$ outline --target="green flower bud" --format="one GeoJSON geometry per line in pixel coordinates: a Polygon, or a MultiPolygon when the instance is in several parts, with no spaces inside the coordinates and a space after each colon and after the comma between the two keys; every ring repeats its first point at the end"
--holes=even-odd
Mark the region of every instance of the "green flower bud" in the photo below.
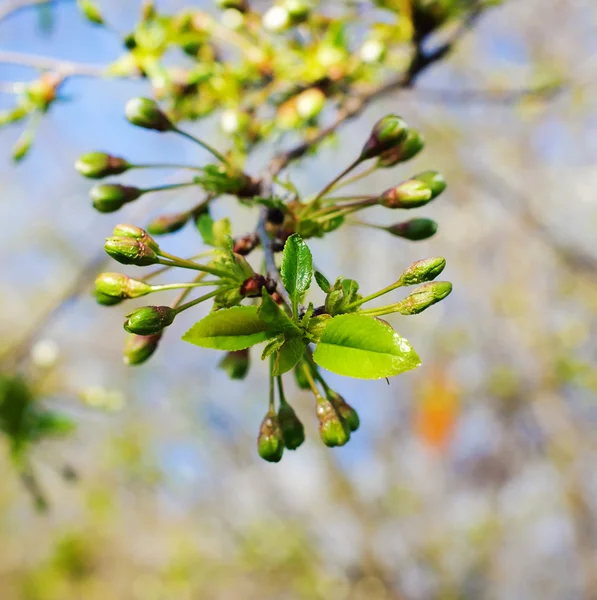
{"type": "Polygon", "coordinates": [[[304,373],[303,367],[304,361],[302,360],[298,364],[293,370],[297,386],[302,390],[306,390],[310,389],[310,384],[304,373]]]}
{"type": "Polygon", "coordinates": [[[244,349],[246,350],[233,351],[227,353],[221,360],[218,365],[218,367],[226,372],[231,379],[240,380],[244,379],[249,371],[250,363],[250,358],[249,349],[244,349]]]}
{"type": "Polygon", "coordinates": [[[268,413],[265,417],[261,424],[258,439],[258,452],[261,458],[270,462],[280,462],[284,451],[284,441],[277,415],[274,413],[268,413]]]}
{"type": "Polygon", "coordinates": [[[92,187],[90,191],[90,196],[93,202],[94,208],[100,212],[106,213],[113,212],[121,208],[124,204],[135,200],[142,195],[143,190],[132,186],[126,186],[118,184],[100,184],[92,187]]]}
{"type": "Polygon", "coordinates": [[[301,23],[307,19],[312,8],[311,3],[305,0],[284,0],[283,5],[288,13],[293,24],[301,23]]]}
{"type": "Polygon", "coordinates": [[[318,88],[310,88],[300,93],[296,98],[296,108],[297,112],[302,119],[309,120],[315,118],[322,110],[325,106],[326,98],[325,94],[318,88]]]}
{"type": "Polygon", "coordinates": [[[390,226],[385,228],[390,234],[413,241],[417,241],[426,239],[432,236],[436,233],[438,227],[436,222],[427,218],[413,218],[413,219],[390,226]]]}
{"type": "Polygon", "coordinates": [[[222,9],[233,9],[237,10],[241,12],[246,12],[249,8],[246,0],[216,0],[217,6],[222,9]]]}
{"type": "Polygon", "coordinates": [[[424,183],[430,188],[432,194],[431,199],[435,198],[445,190],[447,186],[444,177],[439,172],[430,170],[413,176],[413,179],[424,183]]]}
{"type": "Polygon", "coordinates": [[[351,432],[358,430],[360,423],[360,419],[355,409],[347,403],[341,395],[331,390],[327,393],[328,398],[333,404],[342,418],[343,418],[351,432]]]}
{"type": "Polygon", "coordinates": [[[292,407],[287,402],[283,402],[278,412],[278,418],[284,441],[285,447],[290,450],[294,450],[304,443],[305,438],[304,427],[292,407]]]}
{"type": "Polygon", "coordinates": [[[434,258],[420,260],[414,263],[403,272],[399,279],[399,283],[404,286],[415,285],[433,280],[444,270],[446,263],[445,257],[436,257],[434,258]]]}
{"type": "Polygon", "coordinates": [[[147,336],[143,335],[129,334],[126,340],[123,351],[123,359],[126,365],[138,365],[143,363],[151,357],[157,348],[163,332],[147,336]]]}
{"type": "Polygon", "coordinates": [[[360,157],[361,161],[378,156],[404,140],[407,135],[408,129],[407,123],[400,117],[391,113],[379,120],[374,126],[369,138],[363,148],[360,157]]]}
{"type": "Polygon", "coordinates": [[[94,294],[95,298],[98,304],[105,306],[111,306],[119,304],[123,301],[123,299],[115,296],[110,296],[96,290],[95,289],[94,294]]]}
{"type": "Polygon", "coordinates": [[[191,216],[189,212],[185,212],[176,214],[164,215],[158,217],[149,223],[146,230],[152,235],[162,235],[176,232],[183,228],[191,216]]]}
{"type": "Polygon", "coordinates": [[[409,315],[418,314],[434,304],[442,300],[450,294],[452,290],[452,284],[449,282],[431,282],[423,285],[416,289],[413,293],[396,305],[396,312],[405,315],[409,315]]]}
{"type": "Polygon", "coordinates": [[[136,226],[128,224],[117,224],[113,231],[113,237],[121,237],[134,239],[143,243],[155,251],[156,253],[159,252],[159,246],[145,230],[136,226]]]}
{"type": "Polygon", "coordinates": [[[124,329],[130,333],[141,335],[151,335],[159,333],[173,322],[176,316],[176,310],[168,306],[147,306],[138,309],[127,315],[127,319],[124,324],[124,329]]]}
{"type": "Polygon", "coordinates": [[[125,114],[127,119],[134,125],[144,128],[162,132],[174,130],[174,126],[155,101],[147,98],[137,97],[128,101],[125,108],[125,114]]]}
{"type": "Polygon", "coordinates": [[[99,9],[93,0],[77,0],[77,4],[80,9],[87,20],[94,24],[99,25],[104,25],[104,20],[99,9]]]}
{"type": "Polygon", "coordinates": [[[431,200],[431,192],[429,188],[421,182],[412,180],[408,180],[393,188],[386,190],[379,198],[380,204],[388,208],[414,208],[422,206],[431,200]]]}
{"type": "Polygon", "coordinates": [[[130,165],[125,159],[102,152],[91,152],[83,155],[76,161],[75,168],[80,174],[88,178],[94,179],[98,179],[112,175],[117,175],[122,173],[129,169],[130,165]]]}
{"type": "Polygon", "coordinates": [[[377,162],[377,168],[390,168],[400,163],[408,161],[419,153],[424,148],[424,138],[417,130],[409,130],[405,139],[397,145],[381,154],[377,162]]]}
{"type": "Polygon", "coordinates": [[[316,397],[317,403],[316,413],[319,421],[319,430],[321,438],[325,445],[330,447],[341,446],[345,445],[350,440],[350,429],[345,421],[330,401],[325,399],[321,396],[316,397]]]}
{"type": "Polygon", "coordinates": [[[159,261],[159,257],[151,247],[135,239],[119,237],[107,238],[104,247],[105,251],[113,258],[122,264],[129,264],[139,266],[146,266],[155,264],[159,261]]]}
{"type": "Polygon", "coordinates": [[[152,286],[144,282],[133,279],[121,273],[116,273],[109,272],[102,273],[95,279],[95,293],[104,296],[109,296],[121,299],[129,299],[144,296],[152,291],[152,286]]]}

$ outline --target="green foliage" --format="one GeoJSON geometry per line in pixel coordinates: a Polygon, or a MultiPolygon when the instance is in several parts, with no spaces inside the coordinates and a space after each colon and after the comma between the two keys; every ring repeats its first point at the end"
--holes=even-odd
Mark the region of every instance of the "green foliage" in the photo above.
{"type": "Polygon", "coordinates": [[[389,325],[374,318],[356,315],[339,315],[330,320],[323,332],[314,352],[313,358],[320,366],[341,375],[364,379],[375,379],[391,377],[420,366],[420,359],[409,343],[395,332],[389,325]]]}

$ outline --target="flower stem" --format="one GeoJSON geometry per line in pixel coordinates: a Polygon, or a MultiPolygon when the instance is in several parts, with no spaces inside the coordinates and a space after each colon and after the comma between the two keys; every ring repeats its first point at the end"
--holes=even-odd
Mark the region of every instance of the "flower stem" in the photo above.
{"type": "Polygon", "coordinates": [[[361,158],[359,157],[334,179],[324,187],[314,199],[312,202],[315,203],[336,185],[339,181],[356,167],[361,162],[361,158]]]}
{"type": "MultiPolygon", "coordinates": [[[[345,311],[346,310],[357,307],[365,303],[375,299],[390,292],[404,285],[398,281],[377,292],[365,297],[358,300],[352,303],[345,307],[345,311]]],[[[373,310],[378,310],[376,309],[370,309],[373,310]]]]}
{"type": "Polygon", "coordinates": [[[187,303],[180,305],[175,309],[177,314],[200,303],[213,297],[219,293],[219,290],[215,290],[187,303]]]}
{"type": "Polygon", "coordinates": [[[212,154],[212,155],[225,164],[230,166],[228,159],[215,149],[211,146],[202,140],[176,127],[172,130],[177,133],[196,143],[212,154]]]}

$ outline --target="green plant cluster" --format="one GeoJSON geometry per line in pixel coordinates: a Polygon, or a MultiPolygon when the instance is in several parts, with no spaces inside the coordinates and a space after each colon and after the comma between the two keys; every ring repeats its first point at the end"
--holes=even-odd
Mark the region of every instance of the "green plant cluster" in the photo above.
{"type": "MultiPolygon", "coordinates": [[[[381,193],[360,197],[335,195],[351,172],[365,163],[373,163],[369,169],[360,171],[352,180],[409,160],[423,149],[423,137],[400,117],[390,113],[376,123],[355,160],[316,195],[304,198],[291,182],[276,188],[262,177],[250,176],[233,166],[230,159],[201,140],[193,138],[219,160],[205,180],[202,175],[181,184],[202,187],[207,194],[198,206],[185,213],[158,218],[146,230],[130,224],[117,225],[104,248],[117,263],[142,267],[160,265],[146,277],[138,279],[116,272],[101,273],[96,279],[95,294],[99,303],[112,306],[122,301],[172,289],[182,290],[171,305],[148,305],[128,313],[123,327],[130,335],[125,347],[125,361],[131,365],[144,363],[154,353],[163,334],[180,313],[211,300],[211,311],[183,335],[183,340],[194,345],[228,352],[221,365],[233,378],[244,378],[249,368],[249,347],[264,344],[260,357],[270,363],[270,405],[259,432],[258,449],[264,459],[277,462],[285,449],[295,449],[304,441],[304,429],[284,395],[282,376],[293,370],[300,385],[313,391],[322,441],[329,446],[343,446],[360,424],[355,410],[327,385],[319,368],[346,376],[367,379],[388,378],[419,366],[420,359],[410,344],[380,317],[393,313],[416,315],[446,297],[452,290],[451,283],[435,281],[445,267],[445,258],[437,257],[414,262],[390,285],[366,296],[360,293],[358,281],[340,276],[332,283],[313,267],[313,258],[305,239],[326,236],[345,223],[348,216],[373,206],[405,210],[426,205],[442,193],[447,185],[436,171],[422,172],[381,193]],[[255,233],[232,238],[229,218],[216,221],[210,216],[210,206],[222,195],[235,195],[239,201],[259,209],[261,216],[255,233]],[[204,243],[212,248],[189,259],[170,254],[153,237],[179,230],[188,221],[193,221],[204,243]],[[192,281],[164,284],[155,283],[154,278],[172,268],[196,273],[192,281]],[[419,286],[400,301],[376,307],[367,304],[401,287],[419,286]],[[265,252],[266,268],[259,271],[245,258],[258,246],[265,252]],[[305,302],[314,279],[322,295],[319,302],[305,302]],[[211,288],[192,300],[185,300],[196,288],[211,288]],[[274,383],[277,379],[279,402],[276,410],[274,383]],[[282,250],[280,262],[276,264],[275,253],[282,250]]],[[[150,192],[171,189],[172,185],[142,190],[117,183],[94,185],[90,195],[97,211],[112,212],[150,192]]],[[[127,103],[126,116],[135,126],[190,136],[178,128],[152,99],[136,98],[127,103]]],[[[85,176],[96,179],[121,173],[135,167],[128,160],[97,151],[82,156],[75,166],[85,176]]],[[[416,241],[435,234],[436,223],[421,218],[386,227],[390,233],[416,241]]],[[[206,172],[207,167],[188,167],[206,172]]]]}

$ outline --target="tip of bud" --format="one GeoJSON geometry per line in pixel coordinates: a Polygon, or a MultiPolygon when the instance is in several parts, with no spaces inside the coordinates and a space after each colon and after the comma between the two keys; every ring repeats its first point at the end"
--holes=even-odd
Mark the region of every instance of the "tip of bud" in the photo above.
{"type": "Polygon", "coordinates": [[[432,258],[420,260],[414,263],[403,272],[399,280],[400,284],[404,286],[414,285],[430,281],[436,278],[444,270],[446,263],[445,258],[441,257],[432,258]]]}
{"type": "Polygon", "coordinates": [[[176,311],[170,307],[166,306],[146,306],[138,309],[127,315],[127,319],[124,324],[124,329],[130,333],[145,336],[157,334],[172,323],[176,316],[176,311]]]}
{"type": "Polygon", "coordinates": [[[424,138],[418,131],[410,129],[404,140],[380,155],[377,164],[378,168],[390,168],[400,163],[408,161],[419,153],[424,148],[424,138]]]}
{"type": "Polygon", "coordinates": [[[278,413],[278,418],[284,441],[285,447],[290,450],[294,450],[301,446],[305,439],[304,427],[293,408],[286,402],[280,406],[278,413]]]}
{"type": "Polygon", "coordinates": [[[162,332],[156,334],[145,336],[133,334],[129,334],[126,340],[123,351],[123,359],[126,364],[131,366],[135,365],[139,365],[145,362],[152,356],[156,349],[162,336],[162,332]]]}
{"type": "Polygon", "coordinates": [[[283,436],[278,419],[275,413],[268,413],[261,424],[257,443],[259,456],[269,462],[279,462],[283,456],[284,448],[284,443],[283,436]]]}
{"type": "Polygon", "coordinates": [[[101,152],[89,152],[79,157],[75,164],[75,169],[82,175],[91,179],[98,179],[109,176],[121,174],[130,168],[130,164],[125,159],[101,152]]]}
{"type": "Polygon", "coordinates": [[[419,241],[427,239],[433,236],[437,231],[438,226],[436,222],[427,218],[415,218],[410,220],[392,225],[386,228],[386,231],[396,236],[413,241],[419,241]]]}
{"type": "Polygon", "coordinates": [[[147,232],[152,235],[163,235],[176,232],[183,228],[189,220],[190,216],[189,211],[184,213],[180,213],[168,215],[163,215],[150,222],[147,227],[147,232]]]}
{"type": "Polygon", "coordinates": [[[117,184],[99,184],[91,188],[90,193],[94,208],[100,212],[106,213],[113,212],[121,208],[124,204],[135,200],[141,196],[143,192],[141,189],[132,186],[128,186],[117,184]]]}
{"type": "Polygon", "coordinates": [[[155,264],[159,261],[159,257],[153,249],[144,243],[134,239],[121,237],[111,237],[106,240],[104,247],[105,251],[113,258],[122,264],[129,264],[139,266],[146,266],[155,264]]]}
{"type": "Polygon", "coordinates": [[[127,119],[136,126],[161,132],[174,130],[174,126],[155,101],[147,98],[137,97],[128,101],[125,107],[125,114],[127,119]]]}
{"type": "Polygon", "coordinates": [[[320,436],[324,444],[329,447],[343,446],[350,440],[350,429],[344,419],[330,401],[318,396],[316,413],[319,421],[319,428],[320,436]]]}
{"type": "Polygon", "coordinates": [[[408,132],[408,125],[402,118],[394,114],[389,114],[378,121],[374,126],[369,138],[365,144],[361,152],[360,159],[364,160],[376,157],[403,141],[406,137],[408,132]]]}
{"type": "Polygon", "coordinates": [[[221,360],[218,365],[218,367],[226,372],[231,379],[240,380],[244,379],[249,371],[250,363],[250,358],[249,349],[244,349],[246,350],[233,351],[227,353],[221,360]]]}

